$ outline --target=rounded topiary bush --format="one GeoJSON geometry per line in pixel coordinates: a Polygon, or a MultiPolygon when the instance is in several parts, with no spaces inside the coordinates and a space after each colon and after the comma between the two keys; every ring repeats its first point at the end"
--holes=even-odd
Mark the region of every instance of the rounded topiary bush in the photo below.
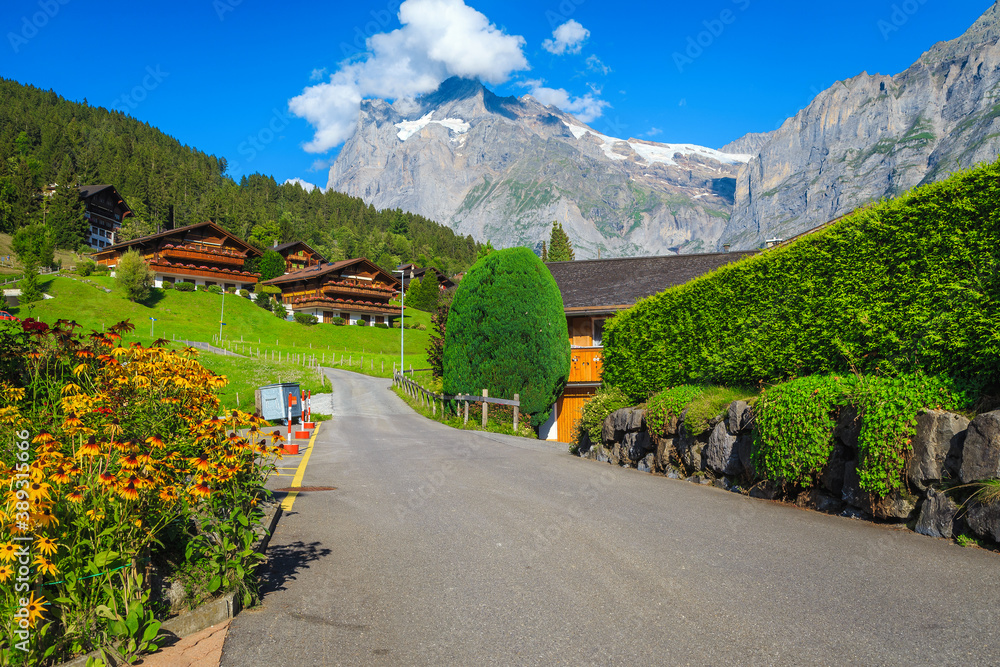
{"type": "Polygon", "coordinates": [[[493,397],[512,399],[515,393],[519,394],[522,412],[532,415],[532,424],[537,426],[547,419],[552,406],[564,387],[570,371],[570,350],[567,326],[561,295],[552,274],[533,252],[524,247],[491,252],[472,267],[457,288],[447,320],[443,363],[445,392],[449,394],[480,394],[485,387],[493,397]]]}

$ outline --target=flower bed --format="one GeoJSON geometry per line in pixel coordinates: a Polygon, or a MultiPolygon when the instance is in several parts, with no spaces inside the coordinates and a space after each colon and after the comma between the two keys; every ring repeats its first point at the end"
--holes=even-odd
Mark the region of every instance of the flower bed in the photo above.
{"type": "Polygon", "coordinates": [[[259,496],[276,457],[280,433],[271,433],[271,447],[260,431],[263,420],[235,410],[221,417],[215,391],[227,383],[197,363],[195,349],[167,350],[159,340],[153,346],[123,345],[122,336],[134,328],[128,322],[84,337],[75,332],[76,324],[61,321],[52,328],[28,319],[20,329],[0,329],[0,480],[7,491],[0,505],[0,664],[48,665],[98,648],[119,661],[129,661],[142,652],[155,649],[160,622],[170,610],[150,582],[166,578],[184,585],[190,605],[235,590],[245,606],[256,598],[255,571],[259,558],[252,548],[259,496]]]}

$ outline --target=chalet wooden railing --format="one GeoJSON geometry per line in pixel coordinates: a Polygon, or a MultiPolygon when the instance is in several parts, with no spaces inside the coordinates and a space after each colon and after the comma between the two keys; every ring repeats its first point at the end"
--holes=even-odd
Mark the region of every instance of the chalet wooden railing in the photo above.
{"type": "Polygon", "coordinates": [[[240,256],[234,255],[186,249],[161,249],[157,254],[157,258],[161,257],[171,259],[184,259],[188,260],[238,266],[242,267],[245,262],[245,258],[240,256]]]}
{"type": "Polygon", "coordinates": [[[392,295],[392,292],[385,290],[380,290],[361,287],[337,285],[324,285],[322,289],[323,293],[332,294],[340,293],[349,294],[356,294],[368,296],[375,296],[384,298],[392,295]]]}
{"type": "Polygon", "coordinates": [[[580,382],[595,383],[601,381],[601,377],[603,362],[603,347],[573,347],[571,351],[571,366],[569,378],[569,383],[580,382]]]}
{"type": "MultiPolygon", "coordinates": [[[[483,403],[482,414],[482,427],[486,428],[488,420],[488,404],[508,405],[513,407],[513,426],[515,433],[518,427],[520,403],[518,393],[513,400],[494,398],[489,397],[487,388],[482,390],[482,396],[438,394],[424,388],[420,384],[405,376],[406,371],[401,372],[396,368],[393,377],[394,385],[401,387],[410,397],[422,405],[430,407],[433,415],[437,416],[437,403],[441,403],[442,419],[445,415],[447,402],[464,403],[464,423],[468,423],[470,402],[479,402],[483,403]]],[[[459,409],[456,404],[456,416],[459,416],[459,409]]]]}
{"type": "Polygon", "coordinates": [[[369,312],[381,315],[388,315],[399,316],[401,313],[401,308],[387,304],[383,305],[371,304],[352,303],[340,301],[327,301],[325,297],[302,297],[304,301],[296,302],[293,299],[285,303],[293,308],[310,308],[308,307],[320,308],[333,311],[340,310],[359,312],[369,312]]]}

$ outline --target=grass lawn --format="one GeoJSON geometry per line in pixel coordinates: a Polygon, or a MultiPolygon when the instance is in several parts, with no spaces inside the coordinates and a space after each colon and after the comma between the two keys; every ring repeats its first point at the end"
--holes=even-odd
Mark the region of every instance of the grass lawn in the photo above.
{"type": "MultiPolygon", "coordinates": [[[[51,324],[58,319],[74,320],[88,330],[101,330],[122,320],[129,319],[137,329],[125,339],[148,344],[158,338],[207,342],[250,357],[245,359],[202,353],[199,357],[205,366],[230,378],[231,384],[221,395],[226,405],[234,407],[237,392],[242,406],[252,405],[254,388],[280,381],[301,381],[303,389],[319,390],[318,378],[305,361],[312,354],[321,365],[341,367],[361,372],[360,362],[364,359],[364,374],[390,377],[394,363],[399,364],[400,330],[323,324],[310,326],[281,320],[246,299],[231,295],[222,296],[204,292],[178,292],[174,290],[158,290],[143,304],[132,303],[119,293],[112,278],[105,276],[87,277],[60,275],[40,277],[41,289],[55,298],[9,310],[22,319],[32,317],[51,324]],[[219,341],[220,319],[226,323],[222,328],[223,338],[219,341]]],[[[405,329],[404,366],[417,369],[428,367],[425,350],[430,331],[405,329]]],[[[405,321],[429,327],[431,314],[407,308],[405,321]]]]}

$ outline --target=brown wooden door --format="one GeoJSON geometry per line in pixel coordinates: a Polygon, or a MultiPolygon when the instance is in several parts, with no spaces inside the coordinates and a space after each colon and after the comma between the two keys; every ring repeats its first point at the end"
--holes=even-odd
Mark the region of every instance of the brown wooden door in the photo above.
{"type": "Polygon", "coordinates": [[[583,406],[591,397],[596,390],[592,388],[578,388],[568,387],[557,403],[557,441],[569,443],[573,440],[575,424],[581,418],[583,406]]]}

